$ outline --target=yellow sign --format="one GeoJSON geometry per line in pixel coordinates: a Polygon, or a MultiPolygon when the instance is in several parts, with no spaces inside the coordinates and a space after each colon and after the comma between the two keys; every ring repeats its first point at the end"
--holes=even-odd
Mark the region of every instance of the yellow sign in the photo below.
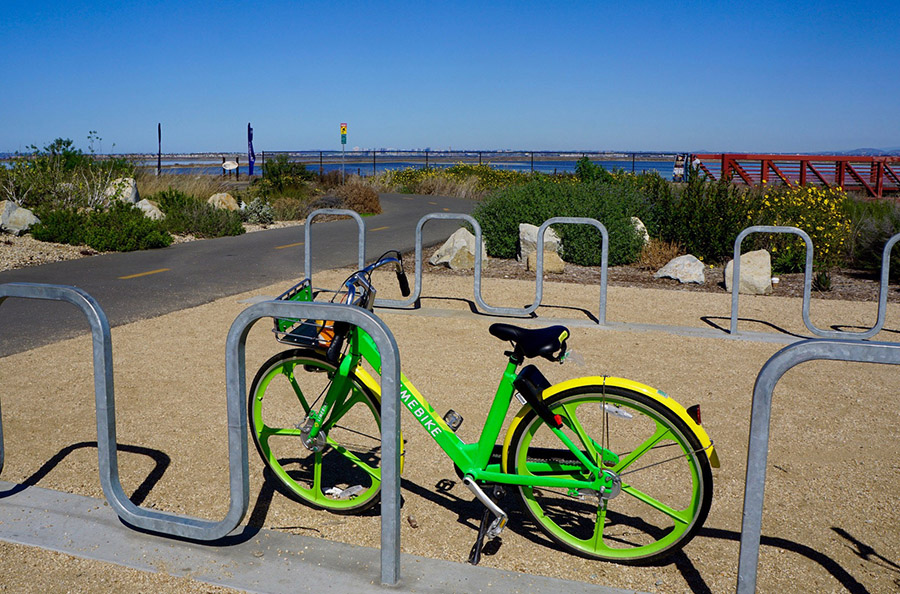
{"type": "Polygon", "coordinates": [[[340,133],[343,134],[347,134],[347,124],[345,123],[341,123],[340,126],[340,133]]]}

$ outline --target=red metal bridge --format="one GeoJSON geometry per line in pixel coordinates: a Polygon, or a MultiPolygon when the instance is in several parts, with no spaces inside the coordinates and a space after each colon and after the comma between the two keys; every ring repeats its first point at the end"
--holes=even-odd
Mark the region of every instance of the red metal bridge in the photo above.
{"type": "Polygon", "coordinates": [[[693,164],[713,179],[730,178],[735,182],[756,185],[764,182],[789,186],[804,185],[819,185],[827,187],[841,187],[845,190],[864,193],[870,197],[882,198],[887,193],[900,193],[900,156],[834,156],[812,155],[738,154],[695,154],[691,156],[693,164]]]}

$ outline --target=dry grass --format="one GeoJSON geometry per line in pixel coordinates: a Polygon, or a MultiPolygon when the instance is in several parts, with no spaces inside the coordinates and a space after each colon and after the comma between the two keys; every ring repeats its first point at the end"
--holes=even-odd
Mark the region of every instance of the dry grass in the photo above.
{"type": "Polygon", "coordinates": [[[157,177],[154,173],[147,171],[137,171],[136,180],[140,197],[146,197],[168,189],[173,188],[186,194],[205,199],[216,193],[227,191],[224,179],[218,176],[208,175],[163,174],[157,177]]]}
{"type": "Polygon", "coordinates": [[[652,239],[649,243],[645,245],[641,253],[637,264],[644,269],[657,270],[663,267],[672,259],[682,254],[682,250],[677,244],[657,239],[652,239]]]}
{"type": "Polygon", "coordinates": [[[345,208],[354,210],[360,213],[373,214],[378,214],[382,212],[379,197],[377,192],[366,184],[360,183],[355,180],[351,181],[335,189],[334,194],[343,200],[345,208]]]}

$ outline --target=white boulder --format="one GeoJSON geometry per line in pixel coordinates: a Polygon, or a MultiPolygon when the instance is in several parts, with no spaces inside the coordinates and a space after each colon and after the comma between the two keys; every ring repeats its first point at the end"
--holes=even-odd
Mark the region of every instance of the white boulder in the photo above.
{"type": "MultiPolygon", "coordinates": [[[[740,258],[740,278],[738,290],[739,294],[746,294],[759,295],[772,293],[771,256],[766,250],[758,250],[742,254],[740,258]]],[[[733,260],[726,265],[724,276],[726,291],[732,292],[733,260]]]]}
{"type": "Polygon", "coordinates": [[[104,192],[104,197],[110,201],[117,199],[132,204],[136,204],[140,199],[135,179],[133,178],[117,178],[111,182],[104,192]]]}
{"type": "Polygon", "coordinates": [[[0,201],[0,230],[15,235],[19,235],[27,231],[31,226],[41,221],[28,209],[19,206],[10,200],[0,201]]]}
{"type": "Polygon", "coordinates": [[[650,237],[645,225],[638,217],[631,217],[631,222],[636,231],[643,241],[643,245],[646,245],[650,243],[650,237]]]}
{"type": "Polygon", "coordinates": [[[158,204],[152,201],[145,199],[143,199],[134,205],[143,212],[145,217],[154,220],[163,220],[166,215],[159,208],[158,204]]]}
{"type": "Polygon", "coordinates": [[[692,255],[687,255],[679,256],[671,260],[661,269],[654,276],[654,278],[673,278],[684,284],[688,283],[705,284],[704,264],[698,259],[692,255]]]}
{"type": "MultiPolygon", "coordinates": [[[[429,258],[429,265],[445,265],[454,270],[474,269],[476,244],[474,235],[464,228],[460,228],[450,236],[446,242],[429,258]]],[[[488,260],[483,240],[481,247],[483,265],[488,260]]]]}
{"type": "MultiPolygon", "coordinates": [[[[527,263],[528,258],[530,253],[536,253],[537,249],[538,235],[539,227],[522,222],[519,226],[519,250],[518,259],[519,263],[527,263]]],[[[552,228],[548,228],[545,233],[543,246],[545,254],[549,251],[558,255],[562,245],[561,240],[552,228]]]]}
{"type": "Polygon", "coordinates": [[[240,209],[236,199],[226,192],[222,192],[212,195],[207,201],[209,204],[218,209],[223,209],[233,211],[237,211],[240,209]]]}

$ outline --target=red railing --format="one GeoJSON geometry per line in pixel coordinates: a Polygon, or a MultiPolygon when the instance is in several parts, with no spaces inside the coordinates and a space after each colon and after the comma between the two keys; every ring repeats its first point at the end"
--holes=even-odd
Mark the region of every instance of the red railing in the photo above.
{"type": "Polygon", "coordinates": [[[900,156],[839,156],[805,155],[743,154],[696,154],[691,156],[693,164],[712,178],[730,177],[734,182],[755,185],[765,182],[790,186],[801,185],[819,185],[829,187],[841,187],[846,190],[866,193],[870,197],[882,197],[887,193],[900,193],[900,156]]]}

